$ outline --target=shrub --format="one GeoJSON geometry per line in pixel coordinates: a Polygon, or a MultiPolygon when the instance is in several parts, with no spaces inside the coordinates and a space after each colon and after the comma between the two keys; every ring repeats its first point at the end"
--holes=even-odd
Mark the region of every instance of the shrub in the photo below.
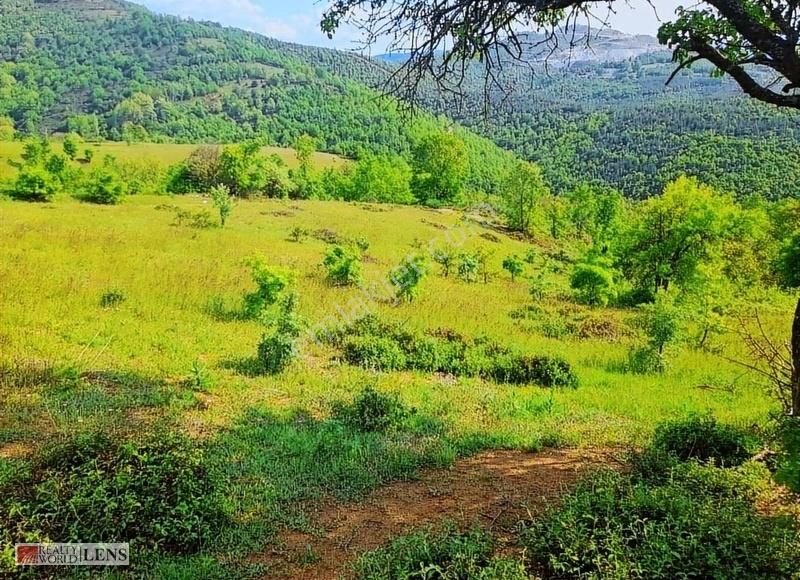
{"type": "Polygon", "coordinates": [[[327,271],[327,277],[330,283],[335,286],[354,286],[360,284],[361,280],[361,268],[360,255],[340,245],[336,245],[329,249],[323,260],[323,264],[327,271]]]}
{"type": "Polygon", "coordinates": [[[636,374],[660,374],[666,371],[667,366],[667,362],[664,356],[655,349],[648,346],[631,350],[628,354],[628,359],[625,368],[626,371],[636,374]]]}
{"type": "Polygon", "coordinates": [[[120,202],[126,191],[126,186],[117,173],[108,167],[104,167],[92,173],[84,187],[85,191],[85,199],[90,202],[98,204],[112,205],[120,202]]]}
{"type": "Polygon", "coordinates": [[[665,423],[657,427],[651,447],[656,450],[662,451],[683,461],[694,459],[702,461],[713,461],[718,465],[727,467],[740,465],[752,456],[754,449],[754,439],[747,432],[732,426],[718,423],[712,416],[694,416],[665,423]]]}
{"type": "Polygon", "coordinates": [[[384,432],[399,426],[407,415],[407,411],[396,396],[382,394],[370,386],[363,389],[350,404],[337,403],[333,410],[333,416],[347,426],[357,431],[366,432],[384,432]]]}
{"type": "Polygon", "coordinates": [[[309,234],[308,230],[299,226],[295,226],[291,231],[289,235],[289,239],[294,242],[299,243],[303,241],[309,234]]]}
{"type": "Polygon", "coordinates": [[[459,257],[457,268],[458,276],[462,281],[469,283],[477,282],[480,268],[480,261],[477,255],[466,253],[462,253],[459,257]]]}
{"type": "Polygon", "coordinates": [[[442,274],[445,277],[449,277],[451,270],[456,262],[457,256],[454,249],[448,246],[435,249],[433,252],[432,257],[435,262],[440,265],[442,274]]]}
{"type": "Polygon", "coordinates": [[[51,201],[60,188],[60,181],[42,167],[38,166],[24,166],[20,171],[14,183],[12,197],[20,200],[38,202],[46,202],[51,201]]]}
{"type": "Polygon", "coordinates": [[[794,417],[786,417],[782,419],[779,430],[782,446],[782,453],[779,459],[778,468],[777,479],[794,491],[800,493],[800,418],[794,417]]]}
{"type": "Polygon", "coordinates": [[[343,353],[345,360],[352,364],[377,370],[389,371],[406,369],[407,358],[397,341],[392,338],[366,335],[351,337],[344,342],[343,353]]]}
{"type": "Polygon", "coordinates": [[[513,355],[497,356],[489,373],[497,382],[516,384],[535,384],[546,387],[577,387],[579,382],[569,363],[560,359],[552,357],[537,357],[513,355]]]}
{"type": "Polygon", "coordinates": [[[114,289],[106,292],[101,296],[100,303],[101,308],[113,308],[118,306],[123,303],[126,299],[125,293],[120,290],[114,289]]]}
{"type": "Polygon", "coordinates": [[[303,320],[296,312],[297,299],[295,294],[289,294],[281,300],[279,315],[273,320],[266,319],[267,330],[262,337],[258,347],[258,358],[264,371],[271,374],[281,373],[297,357],[296,340],[300,335],[305,324],[303,320]]]}
{"type": "Polygon", "coordinates": [[[617,292],[613,274],[610,270],[599,265],[593,264],[580,264],[575,267],[570,281],[571,286],[577,293],[578,297],[582,302],[594,306],[605,306],[617,296],[617,292]]]}
{"type": "Polygon", "coordinates": [[[172,225],[181,226],[185,225],[195,229],[209,229],[216,226],[210,214],[206,209],[198,212],[193,212],[189,210],[183,210],[179,208],[175,208],[175,219],[172,225]]]}
{"type": "Polygon", "coordinates": [[[431,578],[485,580],[523,580],[529,577],[521,563],[507,558],[493,557],[494,547],[491,534],[477,528],[467,532],[461,532],[453,525],[449,523],[441,530],[424,529],[396,539],[389,546],[362,555],[354,566],[355,577],[360,580],[391,580],[401,578],[431,578]]]}
{"type": "Polygon", "coordinates": [[[277,302],[281,294],[288,284],[288,279],[286,275],[271,268],[260,259],[250,259],[249,263],[252,279],[256,286],[256,290],[245,295],[242,311],[243,318],[254,319],[259,318],[264,310],[277,302]]]}
{"type": "Polygon", "coordinates": [[[789,578],[798,567],[798,535],[786,519],[760,516],[748,497],[748,486],[762,484],[769,476],[763,472],[756,478],[745,472],[688,464],[678,467],[663,483],[655,484],[637,480],[634,476],[608,472],[587,479],[565,498],[561,505],[533,524],[521,537],[521,543],[545,569],[547,576],[594,579],[615,578],[662,579],[683,578],[789,578]]]}
{"type": "Polygon", "coordinates": [[[24,540],[74,542],[102,542],[129,541],[142,548],[153,548],[170,552],[194,552],[219,535],[220,527],[228,521],[222,501],[222,475],[199,448],[183,437],[173,433],[159,432],[140,442],[125,442],[102,435],[82,436],[55,447],[46,454],[36,458],[31,469],[3,482],[0,491],[0,539],[4,543],[24,540]]]}
{"type": "Polygon", "coordinates": [[[414,256],[405,259],[390,275],[390,283],[396,287],[396,296],[398,300],[408,302],[412,301],[419,295],[420,289],[419,285],[427,273],[424,256],[414,256]]]}

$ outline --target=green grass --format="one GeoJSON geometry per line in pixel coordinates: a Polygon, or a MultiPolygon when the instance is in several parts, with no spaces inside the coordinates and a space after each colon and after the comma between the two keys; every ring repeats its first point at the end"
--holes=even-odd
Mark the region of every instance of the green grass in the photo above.
{"type": "MultiPolygon", "coordinates": [[[[192,144],[165,144],[145,143],[102,142],[98,143],[86,143],[79,149],[79,157],[83,157],[83,150],[87,148],[94,150],[93,165],[100,164],[106,155],[111,155],[120,161],[134,161],[145,162],[161,168],[177,164],[185,160],[199,146],[192,144]]],[[[0,181],[16,175],[16,169],[8,164],[8,160],[18,161],[22,152],[24,143],[20,141],[0,141],[0,181]]],[[[335,167],[347,162],[344,158],[331,154],[318,152],[313,155],[314,165],[319,168],[335,167]]],[[[298,165],[294,149],[274,147],[264,147],[263,152],[268,155],[276,154],[291,168],[298,165]]],[[[54,150],[60,150],[60,142],[54,142],[54,150]]]]}
{"type": "MultiPolygon", "coordinates": [[[[609,309],[591,311],[569,301],[565,272],[551,277],[556,290],[535,320],[515,320],[510,314],[532,304],[526,279],[511,280],[500,268],[509,253],[524,255],[529,245],[494,231],[495,242],[482,235],[490,231],[457,211],[328,202],[263,200],[239,203],[225,228],[198,229],[173,225],[173,213],[156,208],[165,202],[193,212],[209,207],[204,197],[131,196],[120,206],[102,207],[63,198],[50,205],[0,201],[0,370],[0,473],[31,449],[82,431],[98,429],[134,433],[168,420],[193,437],[209,442],[228,471],[238,526],[223,541],[254,549],[282,527],[308,526],[300,507],[305,500],[327,494],[350,498],[392,479],[411,477],[420,466],[448,464],[455,456],[486,447],[538,448],[555,443],[585,446],[639,444],[665,419],[707,412],[726,422],[746,426],[762,422],[775,407],[760,385],[727,360],[683,346],[665,375],[641,376],[618,372],[636,338],[625,335],[614,341],[546,338],[537,328],[544,319],[587,314],[615,320],[622,328],[633,312],[609,309]],[[417,330],[447,327],[469,336],[486,335],[530,354],[561,356],[573,366],[582,384],[577,390],[500,385],[482,379],[445,377],[413,372],[374,373],[344,364],[330,346],[309,345],[298,362],[278,376],[251,376],[238,370],[242,361],[254,356],[261,331],[258,322],[212,316],[212,300],[234,310],[252,288],[246,258],[257,256],[292,273],[302,315],[313,324],[338,321],[340,312],[359,311],[359,289],[330,286],[321,262],[329,246],[312,235],[300,243],[289,239],[292,229],[331,230],[349,239],[364,238],[370,243],[363,265],[365,283],[381,282],[404,257],[441,241],[460,223],[464,249],[490,248],[495,275],[487,285],[442,277],[434,264],[417,300],[409,304],[369,303],[377,314],[417,330]],[[351,400],[368,383],[393,394],[415,414],[399,432],[359,434],[328,419],[337,402],[351,400]],[[113,291],[125,298],[102,306],[103,296],[113,291]],[[201,386],[191,380],[198,365],[205,370],[201,386]]],[[[158,561],[166,576],[179,577],[196,565],[216,570],[214,562],[202,558],[158,561]]],[[[771,329],[789,329],[789,307],[766,316],[771,329]]],[[[729,357],[742,355],[735,336],[720,340],[729,357]]]]}
{"type": "MultiPolygon", "coordinates": [[[[336,320],[339,311],[350,312],[361,295],[357,289],[331,288],[320,265],[327,244],[312,238],[300,243],[287,240],[291,230],[298,225],[310,230],[327,228],[349,237],[363,237],[371,242],[364,268],[366,282],[379,281],[408,253],[445,234],[430,223],[455,226],[459,213],[404,207],[374,207],[328,202],[259,201],[239,204],[227,228],[203,230],[172,226],[172,213],[155,210],[164,198],[140,196],[117,207],[99,207],[66,200],[48,206],[0,201],[0,279],[0,337],[2,362],[45,361],[82,370],[127,372],[176,383],[186,377],[198,359],[209,369],[216,385],[207,408],[188,411],[187,422],[212,426],[226,425],[256,402],[270,408],[300,406],[323,414],[339,383],[343,386],[366,373],[331,360],[331,351],[312,346],[305,361],[279,377],[244,377],[224,363],[254,355],[260,331],[257,323],[243,321],[219,322],[208,314],[208,301],[217,296],[234,308],[251,285],[245,259],[255,255],[293,272],[303,315],[313,323],[336,320]],[[120,290],[127,299],[114,308],[101,308],[100,301],[108,290],[120,290]]],[[[562,356],[576,367],[582,386],[578,391],[502,386],[479,380],[448,381],[415,372],[380,375],[380,388],[397,391],[406,402],[453,424],[455,431],[493,433],[514,445],[526,445],[555,430],[572,443],[587,445],[637,440],[665,417],[709,410],[724,420],[749,424],[763,418],[773,405],[740,369],[716,356],[683,348],[668,373],[662,376],[634,376],[614,371],[623,362],[632,339],[612,343],[596,340],[550,339],[531,331],[508,315],[531,302],[526,283],[500,274],[488,284],[468,284],[434,273],[424,280],[420,300],[397,307],[375,302],[374,311],[416,329],[447,327],[472,336],[485,334],[529,352],[562,356]],[[699,388],[708,385],[723,387],[733,382],[735,390],[699,388]]],[[[502,236],[498,244],[481,238],[483,227],[468,227],[465,246],[494,248],[495,271],[506,254],[524,252],[524,243],[502,236]]],[[[208,205],[202,197],[183,197],[169,202],[196,211],[208,205]]],[[[600,314],[623,319],[630,313],[603,310],[600,314]]]]}

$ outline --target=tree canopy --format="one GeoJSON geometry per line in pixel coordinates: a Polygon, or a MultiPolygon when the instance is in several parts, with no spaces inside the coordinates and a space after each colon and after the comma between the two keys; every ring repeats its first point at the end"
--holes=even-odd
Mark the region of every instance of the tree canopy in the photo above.
{"type": "MultiPolygon", "coordinates": [[[[488,86],[498,86],[497,69],[501,69],[506,59],[523,60],[529,42],[521,31],[532,30],[543,32],[545,37],[532,41],[538,46],[555,46],[566,37],[558,31],[564,30],[569,43],[591,43],[591,35],[569,35],[581,18],[590,23],[601,21],[604,8],[610,13],[623,0],[383,0],[332,0],[322,18],[321,29],[332,36],[344,21],[360,30],[366,44],[388,36],[391,49],[408,53],[408,59],[392,78],[392,87],[413,102],[423,81],[432,77],[441,89],[457,91],[471,61],[477,60],[485,64],[488,86]]],[[[798,3],[793,0],[702,0],[690,8],[679,8],[673,20],[662,25],[659,31],[659,42],[671,47],[678,70],[701,60],[710,62],[719,74],[729,75],[745,93],[758,100],[783,107],[800,108],[800,72],[798,3]]],[[[656,0],[651,7],[659,8],[656,0]]]]}

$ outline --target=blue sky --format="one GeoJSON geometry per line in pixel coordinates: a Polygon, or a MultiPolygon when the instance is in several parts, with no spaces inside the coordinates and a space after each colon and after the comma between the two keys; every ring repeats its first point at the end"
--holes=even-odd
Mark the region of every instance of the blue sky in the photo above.
{"type": "MultiPolygon", "coordinates": [[[[194,18],[198,20],[208,20],[260,33],[273,38],[305,44],[336,47],[344,49],[355,48],[354,35],[349,30],[342,30],[333,41],[329,41],[319,30],[320,17],[327,3],[322,0],[134,0],[156,12],[194,18]]],[[[645,0],[629,0],[628,4],[618,1],[617,13],[607,16],[612,27],[630,33],[655,34],[659,25],[659,19],[645,0]]],[[[676,0],[655,0],[660,19],[668,19],[680,2],[676,0]]],[[[606,17],[606,9],[598,9],[598,17],[606,17]]],[[[381,52],[383,47],[376,47],[376,52],[381,52]]]]}

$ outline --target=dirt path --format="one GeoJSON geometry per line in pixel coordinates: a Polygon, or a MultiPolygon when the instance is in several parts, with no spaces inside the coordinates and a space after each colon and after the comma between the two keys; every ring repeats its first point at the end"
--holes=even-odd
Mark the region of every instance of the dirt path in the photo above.
{"type": "Polygon", "coordinates": [[[451,469],[424,471],[417,481],[395,483],[376,489],[363,500],[356,503],[325,502],[315,507],[309,517],[323,531],[318,534],[287,532],[282,535],[279,544],[253,557],[253,561],[269,565],[268,578],[288,578],[310,580],[331,580],[346,575],[348,563],[364,551],[382,546],[395,537],[425,525],[448,519],[468,525],[476,521],[499,535],[501,545],[510,539],[510,531],[519,521],[536,515],[548,504],[556,500],[588,470],[602,466],[619,467],[624,453],[618,449],[590,450],[562,449],[536,453],[513,451],[492,451],[458,461],[451,469]]]}

